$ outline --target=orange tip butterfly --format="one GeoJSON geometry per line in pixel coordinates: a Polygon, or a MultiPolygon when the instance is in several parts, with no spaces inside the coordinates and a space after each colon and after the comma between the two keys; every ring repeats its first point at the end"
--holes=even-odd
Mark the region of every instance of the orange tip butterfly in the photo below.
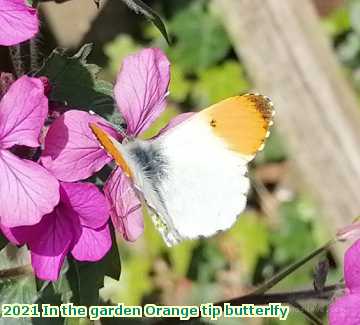
{"type": "Polygon", "coordinates": [[[250,186],[247,174],[247,165],[263,147],[265,139],[269,136],[269,131],[274,113],[272,102],[269,98],[258,94],[247,94],[228,98],[197,113],[155,139],[146,140],[134,139],[120,143],[95,124],[90,124],[91,129],[103,147],[132,181],[140,197],[154,213],[153,218],[154,223],[169,246],[176,244],[185,239],[192,239],[211,236],[232,226],[246,205],[246,196],[250,186]]]}

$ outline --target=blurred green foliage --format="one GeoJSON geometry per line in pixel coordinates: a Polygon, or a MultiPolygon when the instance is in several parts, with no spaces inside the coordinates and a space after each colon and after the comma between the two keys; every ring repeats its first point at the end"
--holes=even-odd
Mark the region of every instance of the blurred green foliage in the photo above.
{"type": "Polygon", "coordinates": [[[345,2],[344,6],[340,7],[334,11],[329,16],[324,19],[324,25],[326,30],[332,38],[334,47],[339,59],[344,64],[345,71],[356,88],[359,94],[360,92],[360,0],[350,0],[345,2]]]}
{"type": "Polygon", "coordinates": [[[37,72],[37,76],[43,76],[47,77],[52,85],[57,85],[51,89],[50,99],[57,102],[65,103],[71,107],[81,108],[85,110],[92,110],[100,114],[101,113],[109,117],[112,113],[114,109],[114,101],[112,96],[113,92],[111,83],[98,78],[97,76],[100,70],[99,66],[87,62],[88,57],[92,51],[93,45],[89,44],[85,44],[76,54],[70,57],[58,49],[54,50],[44,63],[43,67],[37,72]]]}
{"type": "MultiPolygon", "coordinates": [[[[87,264],[68,262],[69,273],[51,286],[44,286],[38,299],[48,302],[47,297],[56,297],[64,302],[73,301],[74,291],[80,304],[93,303],[85,300],[90,289],[101,287],[104,274],[109,275],[105,279],[105,286],[100,290],[102,300],[111,303],[121,302],[133,305],[151,302],[166,304],[195,304],[211,302],[244,294],[273,275],[281,269],[305,255],[326,241],[315,205],[306,195],[294,192],[286,198],[277,197],[276,191],[281,185],[276,182],[264,185],[271,195],[277,199],[279,204],[275,218],[266,214],[258,197],[253,193],[250,198],[249,209],[241,215],[235,225],[228,231],[206,240],[188,241],[172,248],[166,246],[145,211],[145,233],[138,241],[129,244],[118,237],[118,247],[122,258],[121,277],[117,282],[117,274],[105,272],[120,268],[116,254],[107,256],[107,270],[96,267],[93,271],[87,264]],[[68,277],[76,277],[79,272],[85,273],[82,284],[76,279],[69,282],[68,277]],[[85,291],[71,289],[71,282],[85,287],[85,291]]],[[[142,136],[147,139],[157,134],[173,117],[182,112],[201,109],[227,97],[251,91],[251,81],[247,78],[246,69],[238,59],[216,12],[206,0],[157,0],[153,3],[160,9],[167,22],[168,32],[173,42],[170,48],[153,24],[145,24],[140,35],[120,34],[103,48],[109,62],[102,71],[87,62],[88,51],[86,47],[70,59],[62,53],[54,52],[41,72],[49,77],[53,83],[63,85],[52,93],[52,99],[78,107],[106,112],[111,121],[117,120],[117,115],[112,112],[114,105],[111,99],[111,86],[109,82],[115,80],[123,58],[145,46],[158,46],[166,52],[171,62],[171,80],[168,107],[158,120],[142,136]],[[62,83],[62,79],[70,80],[74,83],[62,83]]],[[[360,0],[352,0],[323,19],[324,30],[330,35],[337,54],[351,80],[360,92],[360,0]]],[[[256,174],[257,168],[282,163],[290,158],[285,141],[274,127],[264,149],[257,157],[250,174],[256,174]]],[[[29,276],[20,281],[0,281],[0,291],[10,295],[12,286],[19,296],[9,297],[4,295],[2,301],[30,302],[29,297],[36,295],[35,278],[29,276]]],[[[311,286],[314,264],[309,263],[277,286],[275,290],[293,290],[311,286]]],[[[291,312],[287,324],[307,324],[301,314],[291,312]]],[[[332,267],[328,278],[335,281],[339,279],[339,271],[332,267]]],[[[235,324],[248,323],[236,320],[220,321],[216,324],[235,324]]],[[[279,324],[276,320],[264,320],[265,324],[279,324]]],[[[0,248],[7,243],[0,240],[0,248]]]]}
{"type": "Polygon", "coordinates": [[[223,27],[217,18],[208,11],[204,1],[194,1],[189,5],[178,11],[172,18],[169,23],[169,27],[176,41],[175,46],[169,48],[169,55],[173,62],[180,65],[186,72],[190,73],[199,72],[215,64],[226,56],[231,46],[223,27]]]}
{"type": "MultiPolygon", "coordinates": [[[[119,248],[122,255],[122,277],[120,281],[108,280],[102,292],[103,299],[131,304],[138,304],[150,302],[169,304],[185,304],[209,302],[240,295],[269,278],[281,269],[305,255],[323,243],[328,237],[323,231],[315,205],[307,196],[294,194],[280,202],[276,223],[257,206],[250,203],[249,210],[241,215],[236,224],[228,231],[206,240],[189,241],[170,249],[165,246],[159,234],[152,224],[149,217],[145,215],[145,235],[134,243],[126,243],[119,238],[119,248]]],[[[171,63],[171,81],[168,108],[163,114],[143,136],[147,138],[155,135],[176,114],[186,111],[198,110],[228,97],[251,91],[251,81],[247,78],[246,69],[237,58],[226,33],[216,13],[206,0],[171,1],[159,0],[155,4],[163,11],[173,43],[170,48],[155,28],[149,24],[144,27],[141,35],[120,35],[107,45],[104,50],[109,60],[103,75],[110,80],[115,79],[124,57],[144,46],[154,46],[162,48],[167,54],[171,63]]],[[[349,16],[349,7],[342,7],[323,20],[324,28],[332,38],[340,59],[353,72],[360,60],[360,42],[353,21],[358,20],[349,16]],[[348,45],[352,50],[344,50],[348,45]]],[[[252,168],[255,173],[258,166],[282,163],[289,157],[285,141],[274,127],[264,149],[258,156],[252,168]]],[[[314,263],[310,263],[277,286],[277,290],[300,289],[312,285],[314,263]]],[[[291,313],[287,323],[300,325],[308,323],[300,313],[291,313]]],[[[340,274],[334,267],[329,274],[330,279],[336,279],[340,274]]],[[[279,324],[276,320],[263,321],[268,324],[279,324]]],[[[270,192],[276,190],[277,184],[271,184],[270,192]]],[[[355,1],[350,6],[358,6],[359,1],[355,1]]],[[[222,320],[218,324],[231,324],[222,320]]]]}

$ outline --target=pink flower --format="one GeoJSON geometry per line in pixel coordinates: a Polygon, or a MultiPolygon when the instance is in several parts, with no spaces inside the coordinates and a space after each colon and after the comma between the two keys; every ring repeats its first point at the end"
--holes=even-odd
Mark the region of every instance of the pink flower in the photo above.
{"type": "MultiPolygon", "coordinates": [[[[69,183],[61,182],[59,192],[59,183],[55,177],[43,167],[33,161],[25,161],[31,168],[26,169],[23,165],[16,165],[12,171],[9,158],[5,163],[7,175],[1,178],[9,181],[9,185],[1,183],[0,188],[1,201],[0,210],[8,207],[10,216],[23,206],[17,216],[17,223],[9,223],[1,216],[0,228],[9,241],[16,245],[27,244],[31,252],[31,258],[34,271],[37,276],[44,280],[57,280],[64,260],[70,251],[75,259],[82,261],[98,261],[107,253],[111,246],[111,239],[109,227],[107,222],[109,218],[109,207],[104,196],[95,185],[88,183],[69,183]],[[38,208],[38,214],[39,218],[31,222],[26,222],[29,215],[34,219],[35,210],[31,204],[38,208]],[[52,203],[46,211],[41,205],[52,203]],[[23,205],[17,204],[21,199],[25,201],[23,205]]],[[[2,147],[7,148],[15,144],[38,146],[38,141],[40,130],[45,131],[43,125],[48,112],[47,99],[44,95],[44,82],[38,79],[23,77],[13,84],[0,103],[0,136],[0,160],[0,173],[2,159],[9,157],[25,162],[11,153],[3,151],[2,147]]],[[[57,134],[60,141],[70,141],[66,132],[57,134]]],[[[90,121],[99,121],[96,118],[90,121]]]]}
{"type": "Polygon", "coordinates": [[[344,261],[344,274],[346,289],[346,291],[344,295],[336,299],[329,307],[329,325],[356,325],[360,324],[360,240],[358,240],[346,251],[344,261]]]}
{"type": "Polygon", "coordinates": [[[10,228],[2,227],[2,231],[11,242],[17,245],[21,245],[27,243],[31,253],[31,258],[34,271],[37,277],[44,280],[57,280],[64,260],[70,251],[74,258],[80,261],[98,261],[108,252],[111,247],[111,237],[108,224],[109,210],[107,203],[103,195],[94,184],[86,183],[61,183],[60,190],[60,202],[53,211],[42,218],[41,222],[33,226],[10,228]]]}
{"type": "Polygon", "coordinates": [[[23,76],[12,84],[0,102],[0,203],[0,222],[3,226],[12,227],[37,224],[44,215],[51,212],[59,201],[59,184],[55,177],[35,162],[15,156],[11,151],[16,144],[35,148],[39,146],[38,138],[48,112],[48,101],[44,94],[43,84],[39,79],[23,76]]]}
{"type": "Polygon", "coordinates": [[[0,44],[8,46],[20,43],[31,38],[38,32],[39,26],[37,11],[25,4],[25,0],[0,0],[0,44]]]}
{"type": "Polygon", "coordinates": [[[112,160],[99,146],[88,125],[95,122],[99,123],[107,132],[116,138],[118,137],[116,131],[103,119],[83,111],[75,110],[69,110],[55,120],[48,130],[44,143],[45,147],[41,157],[42,164],[60,180],[68,182],[76,181],[88,178],[101,169],[106,164],[112,160]]]}
{"type": "MultiPolygon", "coordinates": [[[[169,62],[161,50],[149,48],[125,58],[114,88],[115,98],[120,111],[125,120],[127,126],[126,133],[129,137],[135,137],[147,129],[150,125],[165,109],[170,77],[170,67],[169,62]]],[[[62,181],[76,181],[90,176],[112,160],[101,147],[88,126],[90,122],[96,122],[115,138],[122,141],[122,136],[115,131],[106,121],[97,116],[93,116],[84,112],[73,110],[65,113],[50,127],[45,143],[45,150],[40,161],[62,181]],[[65,134],[66,139],[60,139],[65,134]]],[[[144,225],[140,201],[136,194],[131,182],[123,173],[121,169],[116,168],[104,186],[104,193],[110,205],[110,216],[115,227],[123,236],[127,240],[134,241],[142,234],[144,225]]],[[[172,120],[161,132],[165,132],[188,117],[190,113],[185,113],[172,120]]]]}

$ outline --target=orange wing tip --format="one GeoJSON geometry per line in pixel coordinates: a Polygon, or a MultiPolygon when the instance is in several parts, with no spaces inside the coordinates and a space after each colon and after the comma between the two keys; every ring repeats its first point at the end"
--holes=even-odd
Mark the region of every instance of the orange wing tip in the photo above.
{"type": "Polygon", "coordinates": [[[201,112],[212,131],[226,142],[229,148],[243,155],[253,157],[257,151],[262,150],[264,146],[264,141],[270,136],[269,127],[273,124],[272,119],[274,110],[273,105],[269,97],[258,94],[249,93],[241,96],[231,97],[216,104],[201,112]]]}
{"type": "Polygon", "coordinates": [[[258,93],[249,93],[242,96],[247,97],[249,98],[247,98],[262,115],[268,126],[271,126],[272,118],[274,116],[275,112],[273,103],[270,98],[264,95],[262,95],[258,93]]]}

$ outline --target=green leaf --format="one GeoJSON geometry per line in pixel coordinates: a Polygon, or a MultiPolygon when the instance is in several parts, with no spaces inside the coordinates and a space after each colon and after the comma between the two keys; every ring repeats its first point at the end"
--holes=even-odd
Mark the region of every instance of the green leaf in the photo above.
{"type": "Polygon", "coordinates": [[[351,29],[351,25],[348,8],[344,7],[340,7],[332,12],[331,13],[330,15],[323,19],[322,23],[325,28],[329,34],[330,36],[334,37],[343,33],[351,29]]]}
{"type": "Polygon", "coordinates": [[[150,258],[141,254],[137,254],[135,253],[126,260],[124,260],[123,264],[124,272],[123,270],[121,281],[117,282],[111,281],[111,288],[113,291],[116,287],[116,293],[112,294],[110,298],[114,303],[121,302],[130,305],[137,305],[141,304],[142,299],[145,295],[150,293],[154,285],[151,278],[149,274],[151,270],[152,263],[150,258]]]}
{"type": "MultiPolygon", "coordinates": [[[[222,289],[217,283],[205,282],[192,282],[191,295],[188,299],[189,299],[188,303],[192,305],[199,305],[205,302],[219,301],[223,299],[223,294],[222,289]]],[[[217,321],[206,323],[211,324],[219,323],[223,325],[223,318],[221,321],[217,320],[217,321]]],[[[199,323],[194,319],[194,323],[190,323],[191,324],[198,325],[199,323]]],[[[205,320],[210,321],[207,317],[205,320]]]]}
{"type": "Polygon", "coordinates": [[[201,283],[213,282],[215,280],[217,272],[224,269],[226,265],[226,261],[224,256],[217,245],[217,244],[212,241],[206,240],[199,240],[194,250],[192,258],[189,266],[188,277],[191,279],[201,283]]]}
{"type": "Polygon", "coordinates": [[[63,266],[61,270],[60,276],[58,280],[54,282],[51,282],[51,286],[53,289],[55,294],[60,296],[60,301],[63,303],[68,303],[72,302],[72,299],[74,294],[67,279],[66,275],[69,269],[69,264],[68,259],[66,259],[63,266]]]}
{"type": "Polygon", "coordinates": [[[69,269],[66,274],[66,280],[68,284],[65,282],[62,287],[66,290],[71,289],[72,293],[71,301],[75,304],[80,305],[86,305],[86,306],[99,304],[99,291],[104,285],[104,279],[106,275],[116,280],[120,279],[120,273],[121,269],[120,262],[120,258],[113,231],[112,230],[113,240],[112,248],[104,258],[97,262],[80,262],[73,259],[68,259],[69,265],[69,269]]]}
{"type": "Polygon", "coordinates": [[[126,3],[127,6],[138,14],[140,14],[139,13],[143,15],[153,23],[159,30],[170,46],[170,41],[165,25],[159,15],[150,7],[142,1],[140,0],[121,0],[126,3]]]}
{"type": "Polygon", "coordinates": [[[169,49],[169,53],[172,60],[183,67],[185,71],[191,73],[200,71],[209,67],[225,57],[230,49],[231,45],[224,29],[216,17],[207,10],[205,6],[197,2],[195,2],[176,14],[170,24],[171,31],[177,40],[176,45],[169,49]]]}
{"type": "Polygon", "coordinates": [[[359,37],[360,33],[360,2],[358,1],[351,1],[349,5],[349,9],[348,10],[349,12],[351,25],[354,30],[358,35],[359,37]]]}
{"type": "Polygon", "coordinates": [[[341,61],[348,65],[353,69],[358,67],[359,60],[360,54],[360,39],[359,35],[353,32],[348,34],[343,42],[339,45],[337,49],[337,53],[341,61]]]}
{"type": "Polygon", "coordinates": [[[34,303],[36,296],[36,289],[35,278],[31,274],[27,276],[20,279],[4,280],[0,281],[0,304],[7,303],[34,303]]]}
{"type": "Polygon", "coordinates": [[[174,62],[171,66],[171,74],[170,93],[169,97],[177,102],[184,102],[186,99],[190,91],[192,86],[192,82],[187,79],[186,76],[185,72],[181,67],[181,66],[175,63],[174,62]]]}
{"type": "Polygon", "coordinates": [[[252,275],[259,259],[269,253],[269,231],[263,219],[257,215],[252,213],[243,213],[239,218],[239,219],[233,227],[222,235],[222,242],[233,251],[234,254],[241,263],[242,267],[246,272],[247,275],[252,275]]]}
{"type": "MultiPolygon", "coordinates": [[[[5,304],[3,303],[10,304],[12,303],[17,304],[31,304],[35,303],[37,295],[35,279],[33,275],[27,275],[27,276],[20,278],[8,280],[0,280],[0,305],[5,304]]],[[[32,324],[31,318],[4,318],[0,317],[0,325],[25,325],[32,324]]]]}
{"type": "Polygon", "coordinates": [[[8,244],[8,240],[1,234],[0,235],[0,251],[8,244]]]}
{"type": "Polygon", "coordinates": [[[2,271],[14,268],[31,266],[30,265],[30,255],[28,250],[26,246],[19,248],[10,244],[8,244],[0,253],[0,270],[2,271]]]}
{"type": "Polygon", "coordinates": [[[197,242],[193,240],[187,240],[173,247],[169,248],[168,247],[168,251],[173,269],[174,272],[178,275],[185,277],[188,271],[190,264],[194,247],[196,246],[197,242]]]}
{"type": "MultiPolygon", "coordinates": [[[[49,282],[43,284],[43,287],[39,290],[39,294],[38,298],[36,302],[39,306],[39,310],[40,309],[42,308],[42,304],[49,304],[59,306],[63,303],[67,303],[71,301],[69,300],[62,300],[61,298],[61,294],[59,293],[55,290],[55,286],[50,284],[49,282]]],[[[34,318],[33,320],[33,324],[36,325],[47,325],[49,321],[49,319],[40,317],[42,318],[34,318]]],[[[64,324],[64,318],[60,317],[61,318],[55,318],[51,319],[51,325],[60,325],[64,324]]]]}
{"type": "Polygon", "coordinates": [[[118,36],[104,47],[104,51],[107,56],[109,60],[107,69],[110,73],[112,79],[115,77],[119,70],[123,59],[128,55],[133,53],[140,49],[139,45],[135,43],[131,36],[122,34],[118,36]]]}
{"type": "Polygon", "coordinates": [[[280,265],[284,265],[297,259],[302,257],[304,253],[312,251],[316,246],[313,236],[312,229],[312,219],[314,218],[315,210],[310,207],[303,199],[297,199],[296,200],[282,204],[280,208],[281,228],[277,231],[271,232],[271,241],[276,248],[274,255],[274,261],[280,265]]]}
{"type": "Polygon", "coordinates": [[[46,76],[49,80],[52,86],[52,90],[49,98],[54,101],[61,102],[71,107],[86,110],[92,110],[100,114],[110,115],[114,111],[113,88],[111,84],[103,80],[97,78],[100,69],[97,65],[87,63],[87,59],[92,50],[92,44],[85,44],[75,55],[70,57],[58,49],[54,50],[45,62],[42,68],[37,72],[37,76],[46,76]]]}
{"type": "MultiPolygon", "coordinates": [[[[3,303],[26,303],[30,304],[35,303],[37,296],[36,284],[34,276],[26,271],[24,274],[20,273],[16,276],[17,272],[10,272],[9,277],[0,279],[0,308],[3,303]]],[[[26,247],[18,248],[11,245],[7,245],[6,248],[1,251],[0,256],[1,271],[14,269],[19,270],[19,268],[28,268],[30,260],[28,251],[26,247]]],[[[31,319],[24,318],[14,319],[0,317],[0,325],[18,325],[16,324],[24,325],[31,324],[31,319]]]]}
{"type": "Polygon", "coordinates": [[[245,73],[241,65],[237,61],[229,60],[222,65],[214,66],[200,72],[199,75],[199,79],[194,88],[193,95],[201,107],[217,102],[231,96],[238,95],[249,90],[250,85],[245,75],[245,73]]]}

